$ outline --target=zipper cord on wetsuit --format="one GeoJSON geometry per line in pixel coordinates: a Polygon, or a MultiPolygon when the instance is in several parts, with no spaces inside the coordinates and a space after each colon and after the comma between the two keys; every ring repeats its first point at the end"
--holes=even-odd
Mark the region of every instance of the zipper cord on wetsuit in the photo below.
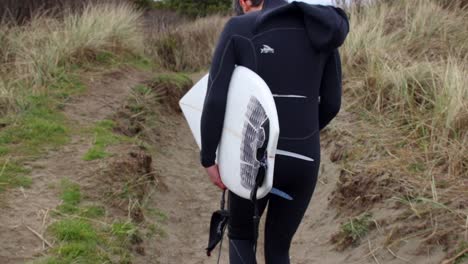
{"type": "MultiPolygon", "coordinates": [[[[217,260],[217,264],[221,263],[220,262],[222,250],[222,247],[224,239],[224,229],[222,233],[223,234],[221,240],[219,248],[218,258],[217,260]]],[[[224,210],[225,208],[225,198],[226,190],[223,190],[221,199],[220,206],[221,210],[224,210]]]]}

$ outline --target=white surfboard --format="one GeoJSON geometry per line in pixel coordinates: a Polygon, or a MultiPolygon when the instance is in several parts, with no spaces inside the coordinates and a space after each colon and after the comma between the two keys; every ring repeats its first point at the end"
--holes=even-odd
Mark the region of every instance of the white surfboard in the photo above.
{"type": "MultiPolygon", "coordinates": [[[[264,182],[257,191],[257,198],[264,198],[272,189],[275,157],[279,134],[279,125],[276,107],[271,91],[262,78],[246,67],[238,66],[233,73],[229,87],[223,131],[218,150],[217,160],[222,180],[229,190],[244,198],[249,199],[260,164],[256,157],[257,149],[266,146],[266,157],[267,169],[264,182]]],[[[201,146],[200,125],[202,111],[207,89],[209,75],[206,75],[181,99],[179,103],[192,132],[199,147],[201,146]]]]}

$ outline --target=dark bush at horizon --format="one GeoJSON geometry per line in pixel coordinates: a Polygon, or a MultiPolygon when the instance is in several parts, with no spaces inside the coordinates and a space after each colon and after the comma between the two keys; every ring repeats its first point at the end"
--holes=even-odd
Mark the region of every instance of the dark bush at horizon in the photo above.
{"type": "Polygon", "coordinates": [[[136,0],[137,2],[144,3],[149,3],[148,5],[156,8],[173,10],[179,13],[193,18],[198,17],[203,17],[208,15],[217,14],[227,14],[231,12],[231,8],[232,4],[231,0],[172,0],[164,0],[160,2],[155,3],[151,0],[136,0]]]}
{"type": "Polygon", "coordinates": [[[89,3],[124,2],[136,2],[140,0],[1,0],[2,2],[0,6],[0,22],[10,22],[23,23],[28,21],[35,15],[45,13],[51,16],[57,16],[61,14],[65,11],[71,10],[75,11],[81,9],[89,3]]]}
{"type": "Polygon", "coordinates": [[[164,0],[160,2],[155,2],[151,0],[70,0],[2,0],[0,7],[0,22],[12,22],[23,23],[27,21],[33,16],[38,13],[46,13],[52,16],[60,15],[67,10],[79,10],[89,3],[118,2],[127,2],[132,3],[141,8],[146,9],[159,9],[175,11],[182,15],[194,18],[198,17],[202,17],[213,14],[228,14],[231,9],[231,0],[164,0]]]}

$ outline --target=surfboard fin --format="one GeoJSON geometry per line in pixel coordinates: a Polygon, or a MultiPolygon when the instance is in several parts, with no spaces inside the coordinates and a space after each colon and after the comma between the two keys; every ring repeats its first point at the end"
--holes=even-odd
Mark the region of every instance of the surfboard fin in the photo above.
{"type": "Polygon", "coordinates": [[[287,200],[291,201],[294,199],[291,196],[284,192],[278,189],[274,188],[272,188],[270,192],[270,193],[278,196],[287,200]]]}

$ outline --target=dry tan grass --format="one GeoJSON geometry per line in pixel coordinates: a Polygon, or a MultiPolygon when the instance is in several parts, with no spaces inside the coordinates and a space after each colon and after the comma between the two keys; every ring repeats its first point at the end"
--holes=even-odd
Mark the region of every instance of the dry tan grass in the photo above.
{"type": "Polygon", "coordinates": [[[27,25],[19,26],[0,25],[0,41],[1,45],[0,58],[0,110],[5,113],[19,107],[22,95],[47,92],[48,87],[57,77],[59,70],[68,65],[78,63],[92,55],[107,51],[126,51],[139,54],[143,54],[143,34],[141,30],[141,13],[134,10],[133,5],[123,4],[101,4],[89,5],[81,12],[68,14],[61,20],[50,18],[44,15],[35,15],[27,25]]]}
{"type": "Polygon", "coordinates": [[[58,17],[72,10],[77,13],[90,4],[119,3],[131,3],[135,1],[123,0],[82,0],[78,1],[74,0],[2,0],[2,7],[0,10],[0,20],[23,24],[30,20],[32,18],[38,13],[47,13],[48,15],[58,17]]]}
{"type": "Polygon", "coordinates": [[[163,67],[172,71],[197,71],[209,67],[216,43],[222,29],[228,18],[216,15],[211,17],[203,18],[169,29],[165,32],[160,32],[149,37],[147,51],[154,60],[163,67]]]}
{"type": "Polygon", "coordinates": [[[425,242],[449,246],[448,251],[455,250],[466,231],[468,189],[466,185],[468,177],[468,37],[468,14],[465,10],[441,5],[438,0],[393,0],[349,10],[351,17],[351,32],[342,51],[345,79],[346,104],[348,111],[355,113],[359,118],[347,126],[333,129],[350,138],[348,144],[354,147],[348,154],[344,169],[350,173],[349,177],[362,174],[371,176],[389,172],[396,185],[384,189],[377,184],[378,189],[368,191],[377,193],[391,190],[391,196],[410,210],[415,218],[412,223],[424,222],[423,226],[408,224],[408,229],[401,236],[425,228],[429,229],[425,242]]]}

